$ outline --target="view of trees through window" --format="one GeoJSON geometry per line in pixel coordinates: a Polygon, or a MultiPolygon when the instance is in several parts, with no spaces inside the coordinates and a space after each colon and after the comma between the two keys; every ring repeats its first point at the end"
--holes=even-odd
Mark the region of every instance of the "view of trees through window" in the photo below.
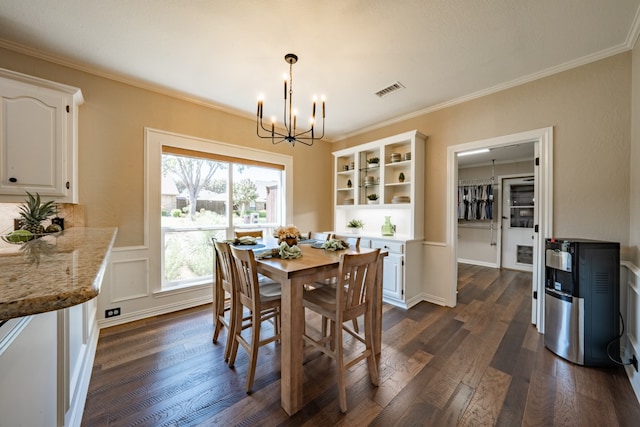
{"type": "Polygon", "coordinates": [[[213,268],[213,250],[212,239],[232,239],[235,230],[240,228],[261,229],[266,234],[282,223],[282,172],[280,168],[237,162],[223,161],[202,157],[178,155],[165,152],[162,156],[162,183],[161,187],[163,259],[163,288],[202,283],[211,280],[213,268]]]}

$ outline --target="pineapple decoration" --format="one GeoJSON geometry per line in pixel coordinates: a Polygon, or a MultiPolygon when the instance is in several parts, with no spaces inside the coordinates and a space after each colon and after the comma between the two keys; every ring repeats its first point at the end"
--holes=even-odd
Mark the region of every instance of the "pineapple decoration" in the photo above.
{"type": "Polygon", "coordinates": [[[37,236],[45,233],[45,228],[42,224],[42,222],[55,213],[55,206],[53,200],[42,204],[38,193],[34,196],[27,191],[28,198],[23,205],[19,208],[22,224],[21,230],[26,230],[37,236]]]}

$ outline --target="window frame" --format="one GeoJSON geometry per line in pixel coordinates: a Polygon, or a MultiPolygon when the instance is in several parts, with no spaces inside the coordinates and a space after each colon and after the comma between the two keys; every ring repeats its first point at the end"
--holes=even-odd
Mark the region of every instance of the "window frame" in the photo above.
{"type": "Polygon", "coordinates": [[[162,247],[161,210],[161,182],[162,176],[161,165],[164,145],[181,149],[209,153],[215,156],[222,156],[282,166],[282,188],[281,211],[283,215],[283,223],[291,223],[293,208],[293,160],[292,156],[185,135],[165,131],[151,128],[145,128],[145,205],[144,209],[145,223],[145,244],[149,252],[149,277],[153,294],[169,294],[211,286],[211,282],[205,284],[166,288],[162,288],[163,266],[161,260],[164,255],[162,247]]]}

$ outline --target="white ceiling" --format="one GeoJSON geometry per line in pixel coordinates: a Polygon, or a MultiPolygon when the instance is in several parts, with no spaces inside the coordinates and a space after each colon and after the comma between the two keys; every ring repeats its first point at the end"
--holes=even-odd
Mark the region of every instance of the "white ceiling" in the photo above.
{"type": "Polygon", "coordinates": [[[47,53],[47,58],[140,84],[159,87],[248,116],[255,116],[257,96],[265,95],[265,116],[282,115],[283,74],[289,70],[283,56],[291,51],[300,57],[294,68],[294,100],[302,117],[310,116],[311,96],[324,94],[327,99],[326,132],[333,140],[384,124],[538,78],[630,49],[637,39],[639,0],[308,0],[236,1],[223,0],[1,0],[0,5],[0,46],[47,53]],[[374,93],[398,80],[407,88],[379,99],[374,93]]]}

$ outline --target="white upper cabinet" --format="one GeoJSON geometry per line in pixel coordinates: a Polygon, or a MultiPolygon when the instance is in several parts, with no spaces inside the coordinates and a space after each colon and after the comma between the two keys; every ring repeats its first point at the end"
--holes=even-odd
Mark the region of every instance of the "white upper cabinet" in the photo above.
{"type": "Polygon", "coordinates": [[[334,229],[341,232],[346,231],[346,224],[353,218],[361,219],[365,222],[364,235],[379,235],[384,216],[390,216],[397,229],[396,238],[405,239],[424,239],[424,178],[425,136],[414,130],[390,137],[334,152],[334,207],[334,229]]]}
{"type": "Polygon", "coordinates": [[[38,193],[48,199],[54,199],[59,202],[78,203],[77,162],[77,110],[83,99],[80,89],[6,70],[0,68],[0,202],[23,202],[27,191],[31,193],[38,193]]]}

